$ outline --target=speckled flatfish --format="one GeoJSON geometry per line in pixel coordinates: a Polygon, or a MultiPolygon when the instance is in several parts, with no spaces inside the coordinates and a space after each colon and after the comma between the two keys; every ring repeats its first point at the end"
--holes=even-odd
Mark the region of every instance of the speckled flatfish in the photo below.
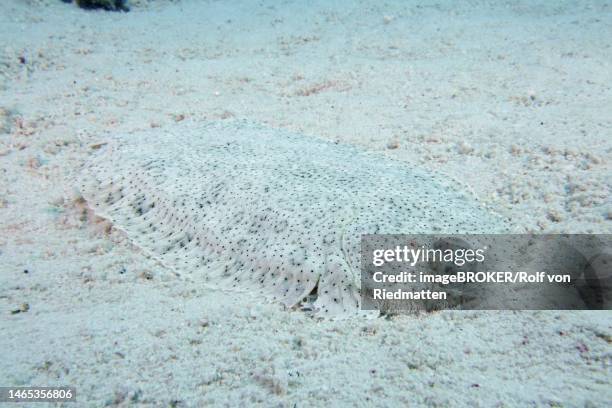
{"type": "Polygon", "coordinates": [[[239,121],[203,124],[185,124],[116,137],[99,150],[85,166],[78,182],[82,194],[96,214],[109,219],[135,243],[175,271],[219,288],[234,288],[259,293],[263,297],[293,308],[310,295],[313,309],[320,313],[352,312],[360,306],[360,235],[366,233],[492,233],[508,231],[505,221],[479,204],[475,197],[456,185],[455,181],[360,148],[239,121]]]}

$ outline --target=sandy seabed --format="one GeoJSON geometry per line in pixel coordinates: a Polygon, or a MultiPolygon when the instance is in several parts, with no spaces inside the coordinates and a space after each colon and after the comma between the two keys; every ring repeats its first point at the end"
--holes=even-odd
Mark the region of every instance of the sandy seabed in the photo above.
{"type": "Polygon", "coordinates": [[[0,385],[75,385],[80,406],[201,406],[205,405],[322,406],[610,406],[612,401],[611,364],[612,318],[610,312],[443,312],[386,319],[318,320],[242,294],[209,291],[178,279],[136,249],[121,233],[81,216],[71,180],[79,166],[109,136],[162,127],[185,120],[197,122],[241,118],[386,152],[390,157],[445,174],[470,187],[484,203],[510,219],[521,232],[612,233],[611,177],[612,129],[612,3],[604,1],[421,1],[296,2],[136,1],[130,13],[87,12],[59,1],[3,0],[0,7],[0,385]]]}

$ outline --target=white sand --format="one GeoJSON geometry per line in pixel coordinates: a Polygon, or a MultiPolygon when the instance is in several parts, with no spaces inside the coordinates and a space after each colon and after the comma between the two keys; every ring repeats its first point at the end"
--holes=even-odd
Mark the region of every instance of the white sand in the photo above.
{"type": "Polygon", "coordinates": [[[439,2],[318,2],[314,4],[266,2],[142,2],[129,13],[86,12],[58,1],[0,1],[0,377],[0,385],[76,385],[81,406],[148,404],[184,406],[253,404],[299,406],[334,405],[609,406],[612,399],[610,368],[612,325],[611,312],[449,312],[374,320],[319,321],[232,293],[210,292],[177,279],[136,250],[121,234],[83,220],[68,199],[74,196],[67,178],[92,151],[91,146],[109,135],[160,126],[182,120],[201,121],[238,117],[388,152],[390,156],[436,170],[468,183],[480,198],[526,231],[611,233],[612,79],[612,5],[602,1],[439,2]],[[10,314],[27,302],[28,312],[10,314]]]}

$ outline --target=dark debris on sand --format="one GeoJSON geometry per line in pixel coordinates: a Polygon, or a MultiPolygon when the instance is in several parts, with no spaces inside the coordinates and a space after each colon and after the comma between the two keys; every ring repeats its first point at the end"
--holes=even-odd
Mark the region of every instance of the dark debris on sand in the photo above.
{"type": "MultiPolygon", "coordinates": [[[[76,4],[81,8],[86,9],[101,9],[109,11],[122,11],[127,12],[130,10],[128,4],[128,0],[75,0],[76,4]]],[[[72,0],[61,0],[67,3],[72,3],[72,0]]]]}

